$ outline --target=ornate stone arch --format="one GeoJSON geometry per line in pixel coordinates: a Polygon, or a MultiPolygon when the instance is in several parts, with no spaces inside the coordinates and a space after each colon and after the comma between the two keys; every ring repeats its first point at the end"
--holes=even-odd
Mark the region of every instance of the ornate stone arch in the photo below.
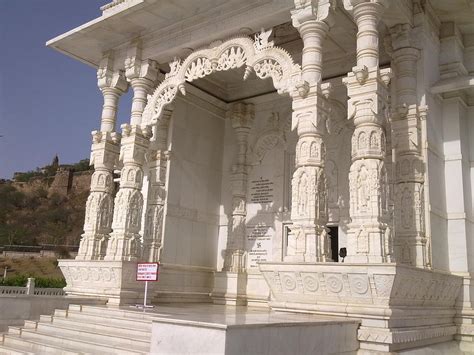
{"type": "Polygon", "coordinates": [[[272,130],[264,132],[259,136],[254,145],[251,152],[250,157],[250,165],[257,165],[261,163],[267,153],[280,144],[284,147],[286,146],[286,142],[284,136],[280,130],[272,130]]]}
{"type": "Polygon", "coordinates": [[[186,94],[184,83],[204,77],[216,72],[229,70],[246,66],[244,81],[252,71],[261,79],[272,78],[274,86],[280,94],[289,93],[296,89],[304,95],[306,91],[301,75],[301,69],[299,65],[295,64],[290,54],[283,49],[276,47],[268,39],[272,31],[263,31],[256,35],[254,40],[246,36],[235,37],[223,42],[214,42],[211,48],[201,49],[192,53],[183,61],[176,59],[170,63],[170,72],[165,75],[165,79],[158,85],[153,94],[148,96],[148,102],[142,115],[142,123],[146,125],[155,124],[160,118],[164,107],[172,102],[179,91],[182,95],[186,94]]]}

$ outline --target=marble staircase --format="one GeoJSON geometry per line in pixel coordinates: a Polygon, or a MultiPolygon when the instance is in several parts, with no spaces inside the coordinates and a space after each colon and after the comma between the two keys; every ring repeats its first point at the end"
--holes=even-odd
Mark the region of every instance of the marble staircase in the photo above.
{"type": "Polygon", "coordinates": [[[0,336],[0,354],[120,354],[222,354],[229,355],[252,354],[266,355],[311,354],[355,354],[359,346],[357,331],[360,321],[355,319],[283,312],[274,312],[267,308],[203,304],[176,303],[172,304],[160,304],[145,310],[125,306],[87,305],[70,305],[67,310],[56,310],[53,315],[42,315],[38,321],[25,321],[24,327],[10,327],[9,332],[0,336]]]}
{"type": "Polygon", "coordinates": [[[82,354],[86,353],[93,354],[149,354],[152,322],[152,315],[129,310],[90,306],[70,305],[68,310],[56,310],[53,316],[41,316],[40,321],[25,321],[24,327],[10,327],[8,332],[2,336],[0,344],[0,354],[82,354]]]}

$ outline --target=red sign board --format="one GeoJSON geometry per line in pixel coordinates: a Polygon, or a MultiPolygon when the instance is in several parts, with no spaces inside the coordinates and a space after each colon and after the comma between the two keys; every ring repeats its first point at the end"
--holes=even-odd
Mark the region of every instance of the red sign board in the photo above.
{"type": "Polygon", "coordinates": [[[136,281],[158,281],[159,273],[159,263],[138,263],[137,266],[136,281]]]}

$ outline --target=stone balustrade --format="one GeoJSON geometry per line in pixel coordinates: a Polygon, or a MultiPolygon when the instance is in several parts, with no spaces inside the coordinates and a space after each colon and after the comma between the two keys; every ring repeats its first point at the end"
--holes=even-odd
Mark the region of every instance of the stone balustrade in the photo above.
{"type": "Polygon", "coordinates": [[[0,286],[0,296],[7,296],[24,295],[29,296],[33,295],[38,296],[65,296],[65,291],[61,288],[36,288],[35,285],[34,278],[29,278],[26,287],[12,286],[0,286]]]}

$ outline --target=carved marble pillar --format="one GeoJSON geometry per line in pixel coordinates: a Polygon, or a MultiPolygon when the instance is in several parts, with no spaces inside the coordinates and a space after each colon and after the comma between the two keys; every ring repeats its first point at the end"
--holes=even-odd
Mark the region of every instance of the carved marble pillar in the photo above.
{"type": "Polygon", "coordinates": [[[134,92],[131,113],[131,124],[122,124],[122,141],[120,153],[120,161],[123,165],[120,180],[120,189],[115,198],[115,207],[112,227],[113,231],[108,244],[105,260],[126,261],[134,261],[142,256],[142,245],[140,233],[143,205],[143,196],[141,190],[143,184],[145,157],[149,147],[152,130],[150,126],[140,126],[142,114],[146,104],[147,95],[151,92],[157,77],[158,71],[157,63],[151,60],[141,61],[140,41],[133,41],[129,48],[127,58],[125,62],[126,74],[134,92]]]}
{"type": "Polygon", "coordinates": [[[172,113],[172,109],[169,107],[164,109],[156,131],[156,138],[151,147],[149,153],[148,164],[149,170],[148,177],[149,183],[147,203],[145,218],[145,225],[143,239],[143,259],[149,262],[154,262],[159,261],[162,242],[163,223],[166,195],[166,175],[169,156],[167,149],[168,145],[168,135],[170,122],[172,113]]]}
{"type": "Polygon", "coordinates": [[[248,169],[247,161],[248,141],[248,136],[254,120],[254,109],[252,104],[238,103],[233,105],[230,113],[232,126],[235,132],[237,143],[237,155],[236,162],[233,166],[231,176],[232,200],[232,211],[230,227],[225,255],[223,271],[235,272],[236,273],[244,272],[246,268],[245,249],[246,227],[245,223],[246,215],[246,204],[248,169]]]}
{"type": "Polygon", "coordinates": [[[424,180],[425,164],[422,149],[422,133],[420,109],[417,104],[417,62],[419,58],[419,52],[414,43],[411,26],[408,24],[396,25],[390,29],[390,47],[395,73],[396,105],[392,114],[392,146],[395,152],[395,183],[394,187],[395,205],[394,236],[393,241],[394,251],[397,262],[420,267],[428,267],[430,263],[425,232],[424,212],[424,180]]]}
{"type": "Polygon", "coordinates": [[[331,8],[334,4],[330,1],[315,1],[303,2],[295,0],[295,9],[292,13],[293,26],[299,31],[304,43],[302,62],[302,75],[309,88],[307,94],[303,97],[298,93],[293,94],[293,107],[292,126],[297,129],[298,139],[296,151],[295,171],[292,180],[292,200],[291,217],[293,225],[288,241],[287,255],[284,261],[311,262],[322,262],[331,260],[329,239],[326,226],[327,222],[327,187],[324,169],[325,153],[325,146],[323,138],[326,133],[326,123],[330,109],[327,100],[331,86],[321,83],[322,77],[322,53],[323,43],[332,22],[332,12],[331,8]]]}
{"type": "Polygon", "coordinates": [[[386,146],[386,138],[385,127],[387,119],[386,114],[388,103],[388,86],[391,74],[390,69],[379,70],[378,34],[377,25],[383,12],[388,6],[388,2],[384,0],[344,0],[345,8],[352,12],[358,27],[357,40],[357,64],[344,80],[348,90],[348,117],[353,119],[355,128],[352,138],[352,161],[349,174],[350,196],[350,214],[351,220],[347,237],[347,262],[358,263],[373,263],[390,262],[392,258],[391,230],[388,226],[388,184],[385,164],[386,146]]]}
{"type": "Polygon", "coordinates": [[[105,260],[124,261],[135,261],[141,256],[142,248],[140,233],[143,204],[142,188],[144,172],[143,167],[145,160],[145,155],[148,149],[151,136],[151,130],[150,126],[145,126],[122,124],[122,138],[120,154],[120,160],[123,165],[121,170],[120,185],[120,189],[115,198],[115,204],[112,227],[113,231],[110,237],[105,258],[105,260]]]}
{"type": "Polygon", "coordinates": [[[122,72],[113,70],[113,56],[109,53],[102,59],[98,72],[98,85],[103,95],[104,101],[101,118],[101,130],[92,132],[93,139],[90,162],[94,167],[94,172],[91,179],[90,193],[86,205],[86,211],[83,234],[76,260],[96,260],[103,259],[111,230],[113,210],[113,196],[114,190],[113,175],[114,167],[118,161],[119,154],[120,134],[115,132],[117,108],[119,98],[127,89],[127,83],[122,72]]]}
{"type": "Polygon", "coordinates": [[[152,60],[141,60],[141,41],[138,39],[132,42],[128,50],[125,62],[126,76],[133,90],[133,95],[131,113],[131,118],[130,125],[141,124],[142,114],[147,102],[147,95],[151,94],[153,88],[154,88],[159,72],[158,63],[152,60]]]}

